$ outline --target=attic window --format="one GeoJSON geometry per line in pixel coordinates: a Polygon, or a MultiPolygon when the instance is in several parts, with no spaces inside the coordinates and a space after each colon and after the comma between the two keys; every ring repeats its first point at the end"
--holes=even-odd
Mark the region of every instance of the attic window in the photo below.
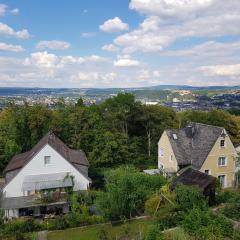
{"type": "Polygon", "coordinates": [[[177,135],[175,134],[173,134],[173,139],[177,140],[177,135]]]}
{"type": "Polygon", "coordinates": [[[225,147],[225,140],[223,139],[224,140],[220,140],[220,145],[221,147],[225,147]]]}
{"type": "Polygon", "coordinates": [[[44,165],[47,165],[51,164],[51,157],[49,156],[44,156],[44,165]]]}

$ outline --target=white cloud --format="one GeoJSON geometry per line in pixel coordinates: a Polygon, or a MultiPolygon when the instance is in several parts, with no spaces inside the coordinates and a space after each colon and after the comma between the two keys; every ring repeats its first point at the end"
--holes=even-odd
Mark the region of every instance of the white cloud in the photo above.
{"type": "Polygon", "coordinates": [[[160,32],[160,19],[157,17],[153,16],[146,19],[144,21],[137,30],[135,30],[129,33],[124,34],[118,37],[113,42],[119,46],[123,47],[123,52],[126,53],[132,53],[137,51],[148,52],[152,52],[164,50],[162,49],[170,44],[169,43],[173,41],[171,37],[166,34],[167,35],[161,35],[160,32]]]}
{"type": "Polygon", "coordinates": [[[59,50],[64,50],[69,48],[70,47],[70,43],[63,41],[54,40],[50,41],[40,41],[36,46],[36,48],[40,49],[44,49],[59,50]]]}
{"type": "Polygon", "coordinates": [[[114,41],[114,43],[121,47],[124,53],[143,52],[152,52],[161,51],[179,39],[185,39],[195,37],[218,37],[228,35],[238,36],[240,33],[240,28],[238,27],[240,24],[240,0],[234,0],[229,1],[221,0],[181,0],[177,1],[171,0],[132,0],[129,7],[147,15],[144,21],[134,30],[119,36],[114,41]]]}
{"type": "Polygon", "coordinates": [[[204,66],[200,67],[200,70],[204,72],[206,74],[212,76],[216,75],[217,76],[240,76],[240,64],[233,64],[229,65],[222,65],[204,66]]]}
{"type": "Polygon", "coordinates": [[[96,33],[94,32],[85,32],[81,33],[81,36],[85,38],[90,38],[96,36],[96,33]]]}
{"type": "Polygon", "coordinates": [[[156,15],[166,17],[182,17],[184,18],[189,17],[189,14],[195,13],[200,11],[212,5],[216,0],[131,0],[129,7],[129,8],[137,11],[141,13],[152,15],[156,15]]]}
{"type": "Polygon", "coordinates": [[[130,56],[122,56],[124,57],[120,58],[113,63],[115,67],[135,67],[140,65],[140,62],[136,60],[130,58],[130,56]]]}
{"type": "Polygon", "coordinates": [[[13,15],[17,15],[19,13],[19,9],[17,8],[13,9],[12,8],[11,12],[13,15]]]}
{"type": "Polygon", "coordinates": [[[105,58],[97,55],[93,55],[85,57],[85,60],[88,61],[98,63],[109,61],[105,58]]]}
{"type": "Polygon", "coordinates": [[[14,37],[22,39],[26,39],[30,37],[30,35],[28,31],[29,30],[24,29],[19,31],[16,31],[12,28],[8,26],[8,25],[1,22],[0,23],[0,35],[2,35],[14,37]]]}
{"type": "Polygon", "coordinates": [[[110,19],[106,21],[101,25],[99,27],[101,31],[106,32],[116,32],[127,31],[129,28],[128,24],[123,22],[120,18],[116,17],[112,19],[110,19]]]}
{"type": "Polygon", "coordinates": [[[19,45],[14,45],[8,44],[1,42],[0,43],[0,51],[4,51],[17,52],[21,52],[26,50],[21,46],[19,45]]]}
{"type": "Polygon", "coordinates": [[[107,44],[109,45],[104,45],[102,48],[102,50],[111,52],[115,52],[119,50],[119,48],[113,44],[107,44]]]}
{"type": "Polygon", "coordinates": [[[7,8],[7,5],[3,4],[0,4],[0,16],[4,16],[6,12],[7,8]]]}
{"type": "Polygon", "coordinates": [[[28,66],[33,66],[42,68],[54,68],[57,64],[59,62],[59,58],[56,55],[48,53],[49,52],[43,51],[45,52],[38,52],[32,53],[30,58],[26,58],[24,62],[25,65],[28,66]]]}
{"type": "Polygon", "coordinates": [[[212,41],[208,41],[198,45],[178,50],[167,50],[160,54],[163,56],[185,57],[187,56],[190,57],[223,57],[232,56],[236,54],[236,53],[240,53],[240,41],[236,42],[222,42],[212,41]]]}

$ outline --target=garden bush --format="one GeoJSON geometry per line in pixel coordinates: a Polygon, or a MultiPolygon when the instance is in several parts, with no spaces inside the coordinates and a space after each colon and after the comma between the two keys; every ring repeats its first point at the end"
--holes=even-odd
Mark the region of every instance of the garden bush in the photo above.
{"type": "Polygon", "coordinates": [[[151,225],[149,226],[145,235],[145,236],[144,240],[162,240],[163,238],[158,226],[155,224],[156,225],[151,225]]]}
{"type": "Polygon", "coordinates": [[[159,190],[166,180],[160,175],[154,175],[152,176],[141,173],[133,167],[125,166],[108,172],[105,177],[105,187],[106,191],[99,193],[96,199],[96,205],[98,210],[102,216],[109,220],[118,220],[122,218],[130,218],[137,214],[144,211],[144,204],[146,200],[150,195],[159,190]]]}
{"type": "Polygon", "coordinates": [[[221,239],[224,237],[228,237],[232,238],[233,234],[233,227],[231,222],[222,215],[214,215],[209,211],[205,211],[201,209],[197,208],[194,208],[188,212],[184,217],[182,223],[183,229],[197,240],[214,239],[221,239]]]}
{"type": "Polygon", "coordinates": [[[195,207],[202,209],[206,209],[207,207],[207,202],[205,197],[200,189],[196,186],[187,186],[180,184],[175,188],[176,200],[176,202],[178,206],[178,209],[182,211],[188,211],[194,208],[195,207]]]}
{"type": "Polygon", "coordinates": [[[224,215],[228,217],[229,218],[236,220],[240,220],[240,195],[239,195],[233,199],[235,200],[225,206],[223,210],[224,215]]]}

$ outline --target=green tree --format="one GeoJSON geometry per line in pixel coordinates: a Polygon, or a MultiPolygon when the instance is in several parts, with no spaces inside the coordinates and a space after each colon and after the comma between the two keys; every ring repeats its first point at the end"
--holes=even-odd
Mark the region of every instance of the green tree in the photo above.
{"type": "Polygon", "coordinates": [[[107,219],[114,220],[124,218],[130,218],[140,210],[142,211],[144,208],[144,202],[150,195],[161,187],[165,183],[165,179],[159,175],[147,175],[140,173],[136,169],[132,167],[126,166],[114,170],[110,170],[106,175],[105,180],[105,187],[106,191],[101,193],[97,198],[96,202],[99,210],[103,216],[107,219]]]}

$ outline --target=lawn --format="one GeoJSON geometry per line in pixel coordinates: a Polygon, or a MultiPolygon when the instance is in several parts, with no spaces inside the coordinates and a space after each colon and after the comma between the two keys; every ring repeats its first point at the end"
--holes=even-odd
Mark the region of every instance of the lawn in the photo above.
{"type": "Polygon", "coordinates": [[[98,240],[100,231],[105,230],[110,238],[114,238],[119,237],[123,234],[128,234],[132,237],[135,236],[141,232],[143,236],[146,231],[148,226],[152,224],[152,220],[150,219],[141,219],[137,220],[133,220],[129,222],[122,224],[115,225],[107,224],[83,227],[84,228],[77,228],[58,231],[49,232],[48,235],[48,240],[98,240]]]}

